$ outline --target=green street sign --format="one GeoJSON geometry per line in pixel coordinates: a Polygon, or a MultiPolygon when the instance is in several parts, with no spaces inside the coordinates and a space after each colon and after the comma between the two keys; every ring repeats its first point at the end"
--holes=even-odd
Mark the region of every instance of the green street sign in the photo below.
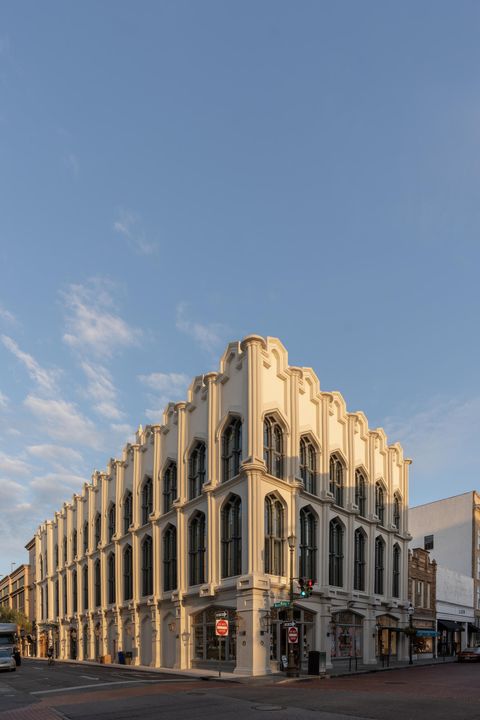
{"type": "Polygon", "coordinates": [[[283,601],[278,601],[273,603],[273,608],[276,608],[289,607],[290,605],[289,601],[285,600],[281,600],[283,601]]]}

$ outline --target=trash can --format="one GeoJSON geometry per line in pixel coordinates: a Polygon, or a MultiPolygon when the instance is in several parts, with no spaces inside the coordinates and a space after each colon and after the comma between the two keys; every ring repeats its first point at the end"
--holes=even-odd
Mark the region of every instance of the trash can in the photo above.
{"type": "Polygon", "coordinates": [[[308,675],[319,675],[320,671],[320,651],[309,651],[308,656],[308,675]]]}
{"type": "Polygon", "coordinates": [[[19,651],[17,650],[15,650],[13,654],[16,666],[20,666],[21,664],[21,656],[19,651]]]}
{"type": "Polygon", "coordinates": [[[121,664],[125,664],[125,655],[123,651],[118,651],[118,663],[121,664]]]}

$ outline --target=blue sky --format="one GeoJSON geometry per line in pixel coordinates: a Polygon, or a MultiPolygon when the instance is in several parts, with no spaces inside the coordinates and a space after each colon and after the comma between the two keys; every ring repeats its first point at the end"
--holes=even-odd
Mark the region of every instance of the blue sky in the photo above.
{"type": "Polygon", "coordinates": [[[252,332],[280,337],[289,350],[291,364],[313,366],[324,390],[341,390],[350,410],[364,410],[372,427],[380,426],[411,455],[411,503],[415,504],[477,488],[476,454],[480,405],[478,314],[479,309],[480,151],[480,6],[474,2],[330,2],[232,1],[111,2],[3,2],[0,8],[0,502],[0,574],[27,558],[23,546],[36,528],[120,448],[136,426],[158,419],[165,401],[181,399],[189,377],[215,368],[226,342],[252,332]]]}

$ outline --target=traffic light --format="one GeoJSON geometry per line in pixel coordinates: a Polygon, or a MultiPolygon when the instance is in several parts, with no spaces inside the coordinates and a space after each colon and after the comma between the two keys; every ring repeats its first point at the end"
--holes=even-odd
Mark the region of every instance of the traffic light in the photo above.
{"type": "Polygon", "coordinates": [[[309,578],[306,582],[305,588],[306,590],[306,596],[309,597],[312,595],[313,591],[314,580],[310,579],[309,578]]]}
{"type": "Polygon", "coordinates": [[[298,581],[299,586],[300,590],[300,597],[308,597],[308,595],[306,583],[307,582],[305,578],[299,578],[298,581]]]}

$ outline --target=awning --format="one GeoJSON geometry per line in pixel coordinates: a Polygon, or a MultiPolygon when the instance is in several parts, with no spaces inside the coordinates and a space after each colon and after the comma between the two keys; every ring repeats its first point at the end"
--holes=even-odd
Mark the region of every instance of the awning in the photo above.
{"type": "Polygon", "coordinates": [[[451,631],[457,631],[461,632],[464,631],[464,627],[462,623],[457,622],[443,619],[442,620],[438,619],[438,626],[439,628],[451,631]]]}
{"type": "Polygon", "coordinates": [[[469,622],[468,625],[468,630],[471,632],[476,633],[480,633],[480,627],[477,626],[472,623],[469,622]]]}

